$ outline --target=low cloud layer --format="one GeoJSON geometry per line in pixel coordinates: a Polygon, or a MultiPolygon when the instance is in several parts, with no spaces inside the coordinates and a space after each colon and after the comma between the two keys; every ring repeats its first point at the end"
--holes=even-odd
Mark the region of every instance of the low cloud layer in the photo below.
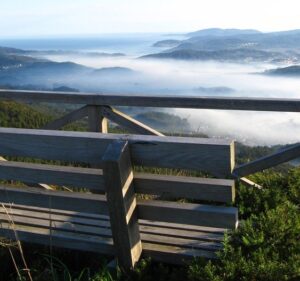
{"type": "MultiPolygon", "coordinates": [[[[125,78],[121,76],[99,80],[81,81],[80,78],[73,79],[73,86],[89,90],[89,87],[101,91],[110,90],[120,93],[135,93],[189,95],[208,95],[207,92],[202,93],[193,89],[204,87],[227,87],[234,90],[225,94],[232,96],[292,98],[298,98],[300,93],[300,79],[273,77],[256,74],[277,66],[262,64],[243,64],[245,65],[210,62],[196,62],[143,60],[128,56],[112,58],[111,57],[97,58],[66,55],[63,56],[49,56],[48,58],[57,61],[71,61],[96,68],[111,67],[119,66],[129,68],[135,71],[137,75],[125,78]]],[[[202,132],[214,137],[229,137],[248,144],[263,144],[271,145],[298,142],[300,134],[300,114],[288,113],[242,112],[207,110],[199,110],[169,109],[177,114],[188,119],[195,131],[202,132]]],[[[217,93],[211,95],[224,95],[224,93],[217,93]]]]}

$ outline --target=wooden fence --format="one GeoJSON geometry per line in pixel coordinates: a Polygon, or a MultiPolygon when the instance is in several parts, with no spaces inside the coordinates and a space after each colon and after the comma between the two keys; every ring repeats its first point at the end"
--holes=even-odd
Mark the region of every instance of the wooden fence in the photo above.
{"type": "Polygon", "coordinates": [[[234,181],[223,178],[240,178],[291,160],[300,156],[300,145],[295,145],[248,163],[235,167],[234,150],[234,142],[219,139],[180,137],[168,137],[112,107],[113,106],[127,106],[240,110],[300,112],[300,100],[203,97],[183,97],[131,95],[118,95],[0,90],[0,99],[33,102],[81,104],[79,108],[37,130],[6,128],[0,128],[0,155],[7,157],[25,157],[66,162],[74,166],[7,161],[3,157],[0,162],[0,179],[18,180],[31,187],[17,188],[0,186],[0,221],[2,226],[0,234],[9,237],[14,237],[16,230],[21,240],[77,249],[94,251],[117,256],[122,268],[131,269],[142,254],[158,260],[179,263],[194,256],[215,257],[215,251],[222,247],[221,243],[224,231],[238,227],[237,208],[216,205],[204,204],[171,202],[159,200],[138,200],[136,194],[144,194],[154,196],[163,196],[167,194],[170,198],[184,198],[208,202],[233,203],[235,195],[234,181]],[[133,166],[177,169],[203,171],[214,175],[217,179],[147,174],[133,172],[133,166]],[[87,117],[89,132],[57,131],[63,126],[87,117]],[[51,189],[50,185],[83,188],[97,194],[47,190],[32,188],[32,184],[38,184],[44,188],[51,189]],[[107,123],[108,119],[138,135],[120,134],[107,134],[107,123]],[[88,164],[90,168],[78,167],[73,163],[88,164]],[[12,227],[7,215],[14,222],[12,227]]]}
{"type": "MultiPolygon", "coordinates": [[[[115,109],[111,106],[157,107],[158,108],[183,108],[204,109],[227,110],[258,111],[281,112],[300,112],[300,99],[252,98],[228,97],[210,97],[180,96],[158,95],[154,96],[122,94],[84,93],[62,92],[34,91],[6,90],[0,90],[0,99],[11,100],[35,103],[40,102],[63,104],[82,104],[82,107],[46,125],[43,129],[57,130],[68,124],[88,116],[89,131],[107,133],[107,120],[111,120],[133,133],[138,134],[163,136],[163,134],[148,126],[115,109]]],[[[300,157],[300,145],[297,144],[269,155],[241,165],[234,168],[232,174],[233,177],[242,179],[246,176],[294,159],[300,157]]],[[[250,183],[246,179],[245,182],[250,183]]]]}

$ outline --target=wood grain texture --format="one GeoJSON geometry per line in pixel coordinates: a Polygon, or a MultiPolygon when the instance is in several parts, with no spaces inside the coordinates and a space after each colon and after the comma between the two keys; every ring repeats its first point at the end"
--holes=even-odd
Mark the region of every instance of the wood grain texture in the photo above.
{"type": "Polygon", "coordinates": [[[248,163],[243,164],[239,166],[234,169],[233,174],[234,175],[238,177],[244,177],[251,174],[273,167],[282,163],[284,163],[297,158],[300,156],[300,145],[296,143],[296,145],[291,146],[266,156],[255,160],[248,163]]]}
{"type": "MultiPolygon", "coordinates": [[[[51,235],[50,239],[50,230],[36,227],[24,226],[17,225],[16,229],[20,240],[26,242],[63,248],[66,248],[98,253],[105,254],[112,256],[115,255],[115,251],[112,239],[103,237],[92,236],[60,231],[54,231],[51,235]]],[[[208,250],[189,248],[159,244],[154,242],[150,243],[143,243],[143,257],[149,257],[156,261],[167,262],[171,264],[183,264],[187,261],[192,261],[196,256],[212,259],[216,258],[215,252],[208,250]]],[[[0,235],[15,240],[15,235],[14,230],[7,228],[0,228],[0,235]]]]}
{"type": "MultiPolygon", "coordinates": [[[[5,204],[5,210],[0,204],[0,220],[8,222],[7,211],[10,215],[16,224],[20,224],[50,228],[50,224],[53,229],[73,231],[77,233],[90,234],[112,237],[110,229],[110,224],[108,215],[105,219],[97,219],[93,217],[83,218],[80,216],[84,215],[77,212],[72,212],[68,214],[60,210],[56,210],[36,207],[27,207],[23,205],[13,205],[5,204]]],[[[162,235],[177,238],[185,239],[185,238],[202,241],[207,241],[222,242],[224,237],[224,231],[221,229],[209,229],[202,227],[197,228],[194,226],[181,224],[175,227],[174,224],[149,221],[139,220],[139,225],[141,236],[142,238],[144,234],[151,234],[162,235]]],[[[84,214],[89,216],[90,214],[84,214]]]]}
{"type": "Polygon", "coordinates": [[[107,149],[103,157],[104,164],[103,171],[110,217],[111,228],[113,236],[113,239],[116,250],[118,262],[121,267],[127,271],[133,268],[141,256],[142,248],[138,222],[137,205],[133,182],[133,173],[128,142],[124,141],[114,141],[107,149]]]}
{"type": "Polygon", "coordinates": [[[157,175],[141,173],[136,173],[134,176],[135,191],[138,193],[163,196],[165,198],[185,198],[193,200],[204,200],[208,201],[229,203],[235,201],[235,186],[233,180],[218,179],[193,177],[177,176],[173,176],[157,175]]]}
{"type": "Polygon", "coordinates": [[[151,135],[164,136],[161,133],[144,124],[125,114],[113,108],[106,106],[107,107],[102,107],[102,115],[106,117],[106,118],[123,127],[127,129],[131,132],[137,134],[147,135],[151,135]]]}
{"type": "Polygon", "coordinates": [[[89,131],[92,132],[96,132],[107,133],[108,131],[108,125],[107,120],[102,114],[102,106],[88,105],[88,121],[89,131]]]}
{"type": "Polygon", "coordinates": [[[87,105],[69,113],[68,114],[45,125],[42,129],[50,130],[54,130],[59,129],[68,124],[74,122],[83,118],[87,116],[88,114],[88,109],[87,105]]]}
{"type": "Polygon", "coordinates": [[[65,185],[69,187],[78,187],[90,189],[90,190],[103,191],[105,190],[102,170],[98,169],[82,168],[65,166],[51,165],[39,164],[20,162],[13,162],[8,161],[4,162],[0,162],[0,179],[5,180],[12,180],[24,182],[30,184],[28,185],[40,182],[44,182],[48,184],[58,185],[62,186],[65,185]]]}
{"type": "Polygon", "coordinates": [[[117,106],[133,106],[152,107],[175,108],[215,109],[230,110],[272,111],[285,112],[300,112],[300,99],[255,98],[235,97],[209,97],[181,96],[159,95],[151,96],[144,94],[138,94],[134,95],[125,93],[123,94],[87,93],[62,92],[40,91],[34,91],[10,90],[2,89],[0,92],[0,98],[8,100],[61,103],[98,105],[117,106]]]}
{"type": "Polygon", "coordinates": [[[231,175],[232,169],[232,163],[231,153],[234,148],[234,143],[223,140],[199,138],[173,137],[107,134],[95,133],[54,131],[6,128],[0,128],[0,136],[1,140],[0,149],[0,155],[38,158],[50,160],[59,160],[75,162],[82,162],[101,165],[104,153],[109,144],[115,140],[121,139],[129,142],[133,165],[140,165],[148,167],[159,167],[185,169],[200,171],[206,171],[220,177],[231,175]]]}
{"type": "MultiPolygon", "coordinates": [[[[238,220],[237,209],[232,207],[221,207],[209,205],[186,203],[181,203],[161,201],[143,200],[138,202],[138,218],[140,219],[173,223],[191,225],[222,228],[229,228],[233,229],[237,227],[238,220]]],[[[0,186],[0,202],[11,203],[32,206],[65,210],[79,212],[89,212],[93,214],[108,215],[108,208],[105,196],[96,194],[76,193],[57,191],[50,191],[33,188],[16,188],[0,186]]]]}
{"type": "MultiPolygon", "coordinates": [[[[82,235],[74,233],[62,231],[51,231],[48,229],[30,226],[25,226],[19,225],[15,227],[18,235],[18,239],[25,242],[57,247],[62,248],[72,249],[105,254],[110,255],[114,255],[114,248],[112,239],[100,236],[82,235]]],[[[0,227],[0,236],[9,238],[16,241],[15,233],[13,229],[8,227],[10,226],[5,224],[3,228],[0,227]]]]}
{"type": "MultiPolygon", "coordinates": [[[[235,195],[234,180],[229,180],[202,178],[195,177],[173,176],[157,175],[141,173],[134,173],[134,179],[133,179],[135,191],[137,193],[164,196],[164,198],[184,198],[198,200],[205,200],[209,201],[229,203],[234,201],[235,195]]],[[[4,162],[0,162],[0,179],[5,180],[12,180],[24,182],[31,183],[43,182],[54,185],[83,188],[93,191],[100,192],[105,192],[103,173],[100,169],[83,168],[64,166],[50,165],[8,161],[4,162]]]]}
{"type": "MultiPolygon", "coordinates": [[[[60,220],[64,213],[60,214],[58,210],[53,214],[49,215],[47,209],[35,208],[31,210],[23,209],[23,206],[14,205],[13,207],[5,210],[0,209],[0,217],[2,228],[0,228],[0,235],[7,237],[15,238],[11,227],[9,223],[11,218],[15,222],[15,228],[23,241],[27,241],[33,243],[39,243],[50,246],[52,238],[54,242],[53,246],[97,252],[114,255],[111,236],[109,228],[96,225],[92,226],[88,223],[76,222],[77,213],[73,213],[64,221],[60,220]],[[5,215],[7,210],[12,218],[5,215]],[[77,240],[78,246],[75,245],[77,240]]],[[[212,233],[205,233],[187,230],[180,230],[178,234],[174,229],[168,229],[168,224],[164,224],[164,227],[156,226],[154,221],[147,226],[140,227],[144,250],[143,255],[148,257],[151,252],[151,257],[160,261],[167,262],[172,257],[178,263],[182,263],[186,259],[191,258],[191,253],[210,258],[215,256],[215,251],[221,248],[221,235],[216,239],[216,234],[212,233]]]]}
{"type": "Polygon", "coordinates": [[[168,222],[182,224],[205,226],[212,227],[232,229],[236,229],[238,224],[238,213],[237,208],[231,207],[221,207],[217,206],[200,204],[184,203],[161,201],[144,200],[140,200],[138,203],[138,208],[139,218],[148,220],[157,221],[168,222]]]}
{"type": "Polygon", "coordinates": [[[73,211],[78,212],[89,212],[91,213],[108,215],[108,209],[106,200],[105,196],[101,195],[93,194],[71,192],[57,191],[42,190],[37,188],[23,187],[25,188],[16,188],[5,186],[0,186],[0,202],[33,206],[47,208],[52,209],[57,209],[73,211]]]}

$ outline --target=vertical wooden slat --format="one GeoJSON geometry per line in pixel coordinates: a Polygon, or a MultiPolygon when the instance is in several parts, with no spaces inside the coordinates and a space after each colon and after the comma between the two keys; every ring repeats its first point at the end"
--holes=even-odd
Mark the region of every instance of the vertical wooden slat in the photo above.
{"type": "Polygon", "coordinates": [[[88,105],[88,121],[89,131],[92,132],[96,132],[107,133],[108,131],[108,126],[107,119],[101,115],[101,106],[98,106],[88,105]]]}
{"type": "Polygon", "coordinates": [[[127,141],[118,140],[109,145],[103,157],[104,166],[103,168],[103,172],[106,188],[112,233],[115,247],[119,264],[123,269],[128,270],[134,267],[140,256],[142,251],[142,247],[139,230],[137,212],[137,204],[133,184],[133,174],[130,156],[129,146],[127,141]]]}

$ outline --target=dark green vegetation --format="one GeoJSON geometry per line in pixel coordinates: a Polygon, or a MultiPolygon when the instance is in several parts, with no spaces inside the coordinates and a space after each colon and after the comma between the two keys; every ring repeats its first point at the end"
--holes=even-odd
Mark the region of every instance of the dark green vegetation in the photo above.
{"type": "Polygon", "coordinates": [[[205,29],[187,34],[188,39],[183,40],[174,47],[161,53],[151,54],[144,57],[149,58],[163,58],[189,60],[214,60],[221,61],[244,62],[268,62],[275,63],[288,61],[295,63],[299,62],[300,56],[299,48],[300,40],[300,30],[264,33],[254,30],[224,29],[212,28],[214,29],[205,29]]]}
{"type": "MultiPolygon", "coordinates": [[[[238,280],[253,281],[267,281],[282,280],[299,281],[300,279],[300,168],[290,168],[279,171],[269,171],[252,176],[251,179],[265,188],[259,189],[239,184],[237,186],[237,199],[235,203],[238,207],[241,221],[239,229],[233,233],[229,233],[224,242],[224,250],[219,253],[219,260],[215,261],[196,260],[182,267],[177,267],[155,263],[148,260],[141,260],[135,271],[128,275],[119,272],[119,276],[113,277],[107,272],[106,265],[109,260],[102,256],[86,253],[41,247],[24,244],[24,255],[34,281],[58,280],[79,281],[130,280],[134,281],[163,280],[179,281],[183,280],[198,281],[234,281],[238,280]]],[[[36,128],[43,125],[52,118],[50,109],[45,114],[29,106],[10,102],[0,102],[1,126],[36,128]]],[[[10,247],[21,277],[19,278],[7,246],[1,239],[0,242],[0,280],[29,280],[16,244],[10,247]]],[[[238,154],[238,161],[242,162],[271,152],[274,148],[265,147],[251,148],[239,145],[238,154]]],[[[157,170],[152,172],[161,173],[157,170]]]]}
{"type": "Polygon", "coordinates": [[[187,132],[191,131],[191,128],[189,123],[187,119],[184,119],[177,116],[176,115],[163,112],[152,111],[148,111],[148,112],[138,114],[133,118],[135,118],[143,123],[148,124],[154,128],[160,131],[167,132],[173,132],[175,131],[179,133],[182,132],[187,132]]]}

